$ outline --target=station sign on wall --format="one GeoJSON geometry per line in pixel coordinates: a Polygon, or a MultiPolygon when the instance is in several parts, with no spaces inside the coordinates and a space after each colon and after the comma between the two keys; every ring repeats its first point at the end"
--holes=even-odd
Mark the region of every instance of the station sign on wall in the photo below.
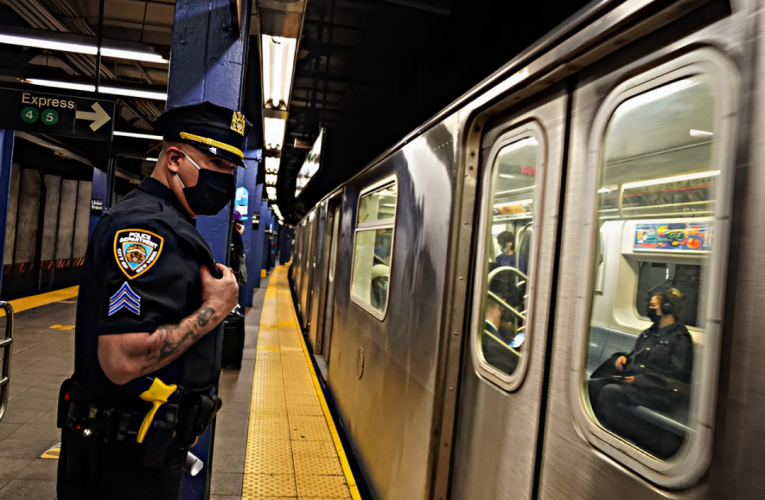
{"type": "Polygon", "coordinates": [[[28,132],[33,132],[104,141],[111,141],[114,121],[115,107],[114,101],[92,99],[24,90],[0,88],[0,102],[4,102],[0,112],[0,128],[28,132]]]}

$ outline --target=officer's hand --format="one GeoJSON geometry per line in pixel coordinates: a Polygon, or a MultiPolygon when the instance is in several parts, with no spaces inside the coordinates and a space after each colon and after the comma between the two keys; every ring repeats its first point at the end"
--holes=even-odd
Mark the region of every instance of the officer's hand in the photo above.
{"type": "Polygon", "coordinates": [[[238,301],[238,295],[239,289],[234,274],[230,268],[220,264],[217,264],[218,269],[222,272],[223,276],[219,279],[214,278],[206,266],[200,267],[200,272],[202,283],[202,294],[203,302],[215,311],[215,316],[222,319],[234,308],[238,301]]]}
{"type": "Polygon", "coordinates": [[[625,356],[621,356],[615,361],[615,366],[619,371],[623,371],[624,367],[624,366],[627,362],[627,358],[625,356]]]}
{"type": "Polygon", "coordinates": [[[625,376],[623,380],[629,383],[633,383],[635,381],[635,377],[633,376],[627,376],[626,378],[625,376]]]}

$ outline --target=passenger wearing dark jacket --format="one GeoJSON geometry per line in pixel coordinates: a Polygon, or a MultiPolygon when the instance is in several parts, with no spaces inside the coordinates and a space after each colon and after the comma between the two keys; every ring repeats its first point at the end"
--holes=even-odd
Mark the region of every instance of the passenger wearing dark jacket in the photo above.
{"type": "Polygon", "coordinates": [[[658,455],[663,455],[660,433],[653,432],[628,409],[637,405],[661,412],[682,415],[687,411],[693,364],[693,343],[687,328],[677,321],[682,312],[682,294],[673,288],[653,296],[649,305],[649,316],[654,324],[639,335],[631,352],[614,356],[594,373],[588,384],[591,406],[597,418],[604,427],[632,440],[645,449],[658,455]]]}

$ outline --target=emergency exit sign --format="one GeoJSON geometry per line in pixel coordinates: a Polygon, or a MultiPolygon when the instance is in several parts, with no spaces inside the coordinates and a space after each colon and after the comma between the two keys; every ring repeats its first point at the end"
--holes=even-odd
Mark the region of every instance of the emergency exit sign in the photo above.
{"type": "Polygon", "coordinates": [[[77,97],[44,93],[34,91],[0,88],[0,102],[4,103],[0,111],[0,129],[6,129],[66,136],[105,141],[111,141],[114,120],[115,106],[114,101],[99,100],[77,97]]]}

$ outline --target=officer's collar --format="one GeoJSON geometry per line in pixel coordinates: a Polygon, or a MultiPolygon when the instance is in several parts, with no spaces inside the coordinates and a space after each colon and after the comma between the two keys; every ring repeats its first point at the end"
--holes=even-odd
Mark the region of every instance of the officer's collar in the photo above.
{"type": "Polygon", "coordinates": [[[184,218],[191,222],[193,220],[178,200],[175,194],[172,190],[153,177],[147,177],[142,182],[138,188],[142,191],[165,201],[178,211],[184,218]]]}

